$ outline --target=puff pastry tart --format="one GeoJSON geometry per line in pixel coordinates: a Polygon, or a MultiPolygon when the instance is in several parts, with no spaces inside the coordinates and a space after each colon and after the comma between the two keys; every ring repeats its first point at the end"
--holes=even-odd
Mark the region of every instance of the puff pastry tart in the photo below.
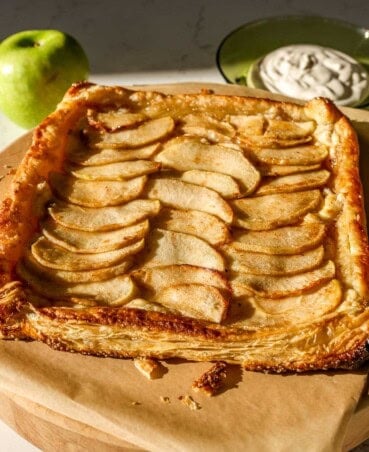
{"type": "Polygon", "coordinates": [[[105,87],[86,83],[73,86],[54,112],[35,130],[33,141],[15,175],[8,198],[2,203],[0,221],[0,328],[3,339],[41,340],[55,349],[101,356],[163,358],[180,357],[188,360],[239,363],[249,370],[292,371],[353,367],[367,359],[369,351],[368,252],[362,189],[358,169],[358,143],[351,124],[331,103],[324,99],[314,99],[303,106],[253,98],[220,96],[205,92],[197,95],[166,95],[155,92],[137,92],[117,87],[105,87]]]}

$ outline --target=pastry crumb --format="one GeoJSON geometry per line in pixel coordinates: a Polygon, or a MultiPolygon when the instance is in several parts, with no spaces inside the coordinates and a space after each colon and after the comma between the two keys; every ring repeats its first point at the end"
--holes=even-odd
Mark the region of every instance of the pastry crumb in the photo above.
{"type": "Polygon", "coordinates": [[[222,387],[224,383],[226,376],[226,369],[227,365],[223,362],[218,362],[196,380],[192,383],[192,389],[197,392],[202,391],[208,396],[212,396],[216,394],[222,387]]]}
{"type": "Polygon", "coordinates": [[[171,402],[169,397],[165,396],[160,396],[160,401],[163,403],[170,404],[171,402]]]}
{"type": "Polygon", "coordinates": [[[141,405],[141,402],[136,401],[132,401],[131,404],[132,406],[136,406],[141,405]]]}
{"type": "Polygon", "coordinates": [[[160,367],[159,363],[155,360],[148,358],[137,358],[135,359],[134,360],[134,364],[137,370],[143,375],[147,378],[151,380],[159,377],[159,371],[160,367]]]}
{"type": "Polygon", "coordinates": [[[9,169],[14,168],[12,166],[8,164],[4,164],[3,167],[5,169],[9,169]]]}
{"type": "Polygon", "coordinates": [[[193,411],[202,409],[201,408],[201,405],[197,402],[189,395],[182,395],[178,397],[178,401],[179,400],[191,410],[193,411]]]}

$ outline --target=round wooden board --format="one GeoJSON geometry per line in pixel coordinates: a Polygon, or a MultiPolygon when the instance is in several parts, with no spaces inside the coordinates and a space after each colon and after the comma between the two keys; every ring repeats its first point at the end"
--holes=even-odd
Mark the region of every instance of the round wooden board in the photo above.
{"type": "MultiPolygon", "coordinates": [[[[86,424],[80,422],[44,407],[41,400],[36,403],[12,393],[0,391],[0,399],[1,405],[0,418],[22,436],[36,446],[43,450],[63,451],[68,450],[78,451],[95,450],[111,452],[120,451],[132,451],[143,450],[136,446],[86,424]]],[[[11,182],[12,173],[16,169],[31,141],[32,133],[28,132],[6,148],[0,154],[0,177],[4,176],[0,181],[0,198],[4,198],[11,182]]],[[[344,443],[345,450],[349,450],[364,441],[369,435],[369,397],[364,397],[358,407],[349,424],[344,443]]],[[[195,84],[189,84],[184,87],[180,85],[175,86],[177,91],[198,92],[203,85],[195,84]]],[[[165,92],[173,91],[173,86],[155,87],[153,89],[159,89],[165,92]]],[[[245,94],[242,89],[234,88],[230,94],[245,94]]],[[[258,97],[264,97],[266,93],[258,92],[258,97]]],[[[365,172],[369,172],[369,165],[364,165],[365,172]]]]}

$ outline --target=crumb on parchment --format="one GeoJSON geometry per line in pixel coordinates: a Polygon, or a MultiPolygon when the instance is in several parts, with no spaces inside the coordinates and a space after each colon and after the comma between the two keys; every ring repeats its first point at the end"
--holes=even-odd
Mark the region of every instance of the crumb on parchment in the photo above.
{"type": "Polygon", "coordinates": [[[201,375],[198,379],[194,381],[192,385],[192,389],[197,392],[202,391],[208,396],[212,396],[216,394],[222,387],[224,383],[226,376],[226,369],[227,365],[223,362],[217,362],[207,371],[201,375]]]}
{"type": "Polygon", "coordinates": [[[148,358],[138,358],[134,359],[134,364],[137,370],[143,375],[147,378],[151,380],[159,377],[159,373],[160,365],[156,360],[148,358]]]}
{"type": "Polygon", "coordinates": [[[179,400],[192,411],[200,410],[201,409],[201,405],[197,402],[189,395],[182,395],[178,397],[178,401],[179,400]]]}
{"type": "Polygon", "coordinates": [[[170,404],[171,402],[169,397],[165,396],[160,396],[160,401],[163,403],[170,404]]]}

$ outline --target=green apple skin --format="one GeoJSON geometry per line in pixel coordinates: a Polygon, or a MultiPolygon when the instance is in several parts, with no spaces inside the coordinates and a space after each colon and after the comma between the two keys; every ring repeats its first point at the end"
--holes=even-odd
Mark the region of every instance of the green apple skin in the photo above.
{"type": "Polygon", "coordinates": [[[0,110],[14,122],[25,128],[32,128],[40,122],[50,113],[54,110],[56,106],[72,83],[87,79],[89,72],[89,64],[85,53],[77,41],[69,35],[57,30],[30,30],[17,33],[6,38],[0,45],[0,110]]]}

